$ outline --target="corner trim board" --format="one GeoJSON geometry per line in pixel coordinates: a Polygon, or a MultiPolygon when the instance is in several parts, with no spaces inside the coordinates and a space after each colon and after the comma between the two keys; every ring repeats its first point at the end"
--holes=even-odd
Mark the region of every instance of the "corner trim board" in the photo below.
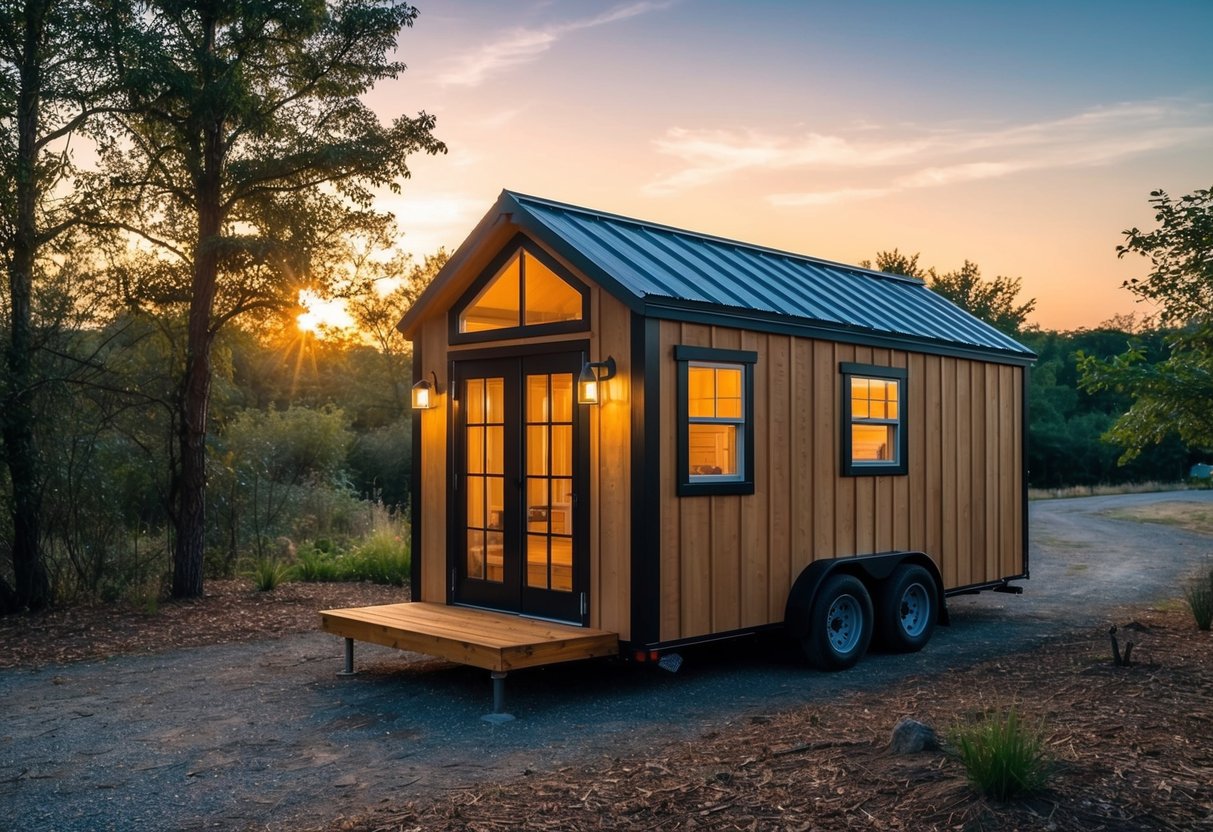
{"type": "Polygon", "coordinates": [[[632,518],[631,577],[631,627],[630,642],[634,644],[654,644],[660,641],[661,598],[660,503],[660,384],[659,321],[631,313],[632,396],[631,405],[631,493],[632,518]]]}

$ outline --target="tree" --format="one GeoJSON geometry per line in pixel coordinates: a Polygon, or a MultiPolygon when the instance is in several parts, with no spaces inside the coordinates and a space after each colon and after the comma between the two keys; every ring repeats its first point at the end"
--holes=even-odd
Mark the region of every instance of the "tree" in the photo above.
{"type": "Polygon", "coordinates": [[[115,30],[110,25],[123,18],[122,4],[79,0],[5,0],[0,6],[0,238],[8,281],[4,381],[0,394],[0,432],[11,485],[9,508],[13,525],[12,556],[15,586],[11,589],[0,579],[0,610],[44,607],[50,600],[50,587],[41,550],[42,520],[41,479],[35,433],[35,356],[38,346],[33,317],[35,281],[50,246],[61,244],[78,222],[80,201],[70,186],[75,173],[70,152],[70,139],[91,125],[95,116],[113,104],[111,78],[101,52],[115,30]]]}
{"type": "Polygon", "coordinates": [[[218,331],[233,318],[293,305],[299,289],[326,278],[316,267],[332,237],[372,226],[384,218],[370,209],[374,187],[393,187],[409,175],[406,159],[412,152],[445,152],[445,147],[433,136],[434,118],[424,113],[385,125],[358,98],[379,80],[396,77],[405,67],[389,59],[401,29],[413,25],[417,9],[396,0],[219,0],[189,3],[149,0],[140,5],[141,37],[121,58],[131,117],[122,120],[126,141],[105,148],[109,176],[127,195],[111,225],[126,229],[156,247],[164,263],[151,280],[134,288],[140,301],[180,310],[186,327],[183,362],[175,395],[176,451],[170,486],[170,518],[175,532],[172,592],[177,598],[202,594],[208,415],[212,377],[212,347],[218,331]]]}
{"type": "Polygon", "coordinates": [[[875,258],[875,266],[870,260],[861,260],[859,264],[862,268],[873,269],[886,273],[904,275],[925,280],[929,274],[918,266],[919,254],[907,255],[903,254],[895,247],[892,251],[878,251],[875,258]]]}
{"type": "Polygon", "coordinates": [[[1107,360],[1081,353],[1078,360],[1082,387],[1088,391],[1115,390],[1128,394],[1133,402],[1108,431],[1105,438],[1125,448],[1122,462],[1135,458],[1145,447],[1160,443],[1172,433],[1193,448],[1213,449],[1213,420],[1209,416],[1209,404],[1213,399],[1213,189],[1203,189],[1175,200],[1160,189],[1149,194],[1158,227],[1146,233],[1135,227],[1123,232],[1126,241],[1116,248],[1119,257],[1137,253],[1151,261],[1147,277],[1130,279],[1121,284],[1140,300],[1158,304],[1160,323],[1167,328],[1167,357],[1152,362],[1139,341],[1131,342],[1126,352],[1107,360]]]}
{"type": "Polygon", "coordinates": [[[380,293],[377,278],[364,281],[357,292],[350,298],[349,309],[359,329],[378,349],[391,385],[392,399],[397,413],[403,413],[411,383],[409,361],[410,355],[396,326],[404,312],[408,310],[445,264],[450,255],[441,247],[435,254],[426,256],[422,263],[410,263],[407,257],[396,261],[385,276],[402,279],[396,287],[387,293],[380,293]]]}
{"type": "Polygon", "coordinates": [[[1016,301],[1021,289],[1021,278],[998,276],[991,280],[982,280],[978,264],[965,260],[960,270],[938,275],[931,269],[929,283],[931,289],[1002,331],[1013,336],[1025,327],[1027,316],[1035,309],[1036,299],[1029,299],[1020,305],[1016,301]]]}
{"type": "MultiPolygon", "coordinates": [[[[1036,299],[1029,299],[1021,304],[1016,302],[1022,287],[1020,278],[998,276],[992,280],[983,280],[978,265],[966,259],[959,270],[939,275],[934,268],[924,269],[918,265],[919,254],[905,255],[896,249],[878,252],[875,259],[875,269],[887,273],[904,275],[925,280],[931,289],[981,319],[1010,335],[1015,335],[1024,329],[1027,317],[1036,306],[1036,299]]],[[[873,268],[872,261],[862,260],[859,265],[865,268],[873,268]]]]}

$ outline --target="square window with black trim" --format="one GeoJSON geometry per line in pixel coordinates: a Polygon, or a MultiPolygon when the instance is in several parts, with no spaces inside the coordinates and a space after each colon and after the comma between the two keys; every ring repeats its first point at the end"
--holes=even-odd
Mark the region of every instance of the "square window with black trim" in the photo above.
{"type": "Polygon", "coordinates": [[[907,474],[908,457],[905,398],[908,372],[903,368],[851,363],[842,363],[839,368],[842,375],[842,471],[847,476],[907,474]]]}
{"type": "Polygon", "coordinates": [[[681,496],[721,494],[750,494],[754,492],[753,455],[753,391],[752,368],[757,359],[756,352],[683,346],[675,346],[678,387],[678,478],[677,493],[681,496]]]}

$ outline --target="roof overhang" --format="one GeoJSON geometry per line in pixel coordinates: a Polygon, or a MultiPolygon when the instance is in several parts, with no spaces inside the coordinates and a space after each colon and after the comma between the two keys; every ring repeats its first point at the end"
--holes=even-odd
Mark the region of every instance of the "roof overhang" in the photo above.
{"type": "Polygon", "coordinates": [[[976,346],[969,347],[950,341],[938,340],[789,316],[766,313],[754,310],[730,308],[704,303],[648,297],[641,314],[654,318],[795,336],[886,349],[893,349],[1026,367],[1034,363],[1036,355],[1030,352],[1016,352],[976,346]]]}

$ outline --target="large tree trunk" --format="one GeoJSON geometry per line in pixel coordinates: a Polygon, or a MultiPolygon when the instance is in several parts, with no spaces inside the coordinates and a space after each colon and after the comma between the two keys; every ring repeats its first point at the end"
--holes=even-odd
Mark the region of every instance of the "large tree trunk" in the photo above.
{"type": "MultiPolygon", "coordinates": [[[[225,152],[222,117],[209,116],[199,126],[203,136],[202,155],[195,181],[198,228],[188,325],[185,372],[180,399],[179,438],[180,466],[176,492],[175,520],[176,532],[172,593],[174,597],[196,597],[202,595],[205,533],[206,459],[209,400],[212,378],[211,349],[213,337],[211,322],[218,278],[220,234],[222,230],[221,177],[225,152]]],[[[207,53],[214,50],[215,21],[204,21],[205,41],[203,48],[207,53]]]]}
{"type": "Polygon", "coordinates": [[[11,306],[10,338],[5,355],[9,387],[3,405],[3,437],[12,490],[10,509],[14,531],[12,554],[15,583],[9,604],[17,608],[39,609],[50,603],[50,586],[41,550],[41,487],[34,433],[34,385],[31,304],[33,275],[38,244],[37,224],[38,184],[36,177],[41,79],[39,60],[46,4],[34,1],[26,7],[25,34],[17,106],[18,147],[15,184],[17,217],[8,275],[11,306]]]}
{"type": "Polygon", "coordinates": [[[179,423],[179,465],[175,512],[176,534],[172,591],[173,597],[197,597],[203,593],[203,563],[205,532],[206,464],[206,442],[212,373],[211,356],[212,333],[210,327],[217,282],[218,260],[217,242],[221,227],[217,176],[204,175],[199,197],[199,240],[194,259],[194,271],[188,328],[185,373],[181,387],[179,423]]]}

